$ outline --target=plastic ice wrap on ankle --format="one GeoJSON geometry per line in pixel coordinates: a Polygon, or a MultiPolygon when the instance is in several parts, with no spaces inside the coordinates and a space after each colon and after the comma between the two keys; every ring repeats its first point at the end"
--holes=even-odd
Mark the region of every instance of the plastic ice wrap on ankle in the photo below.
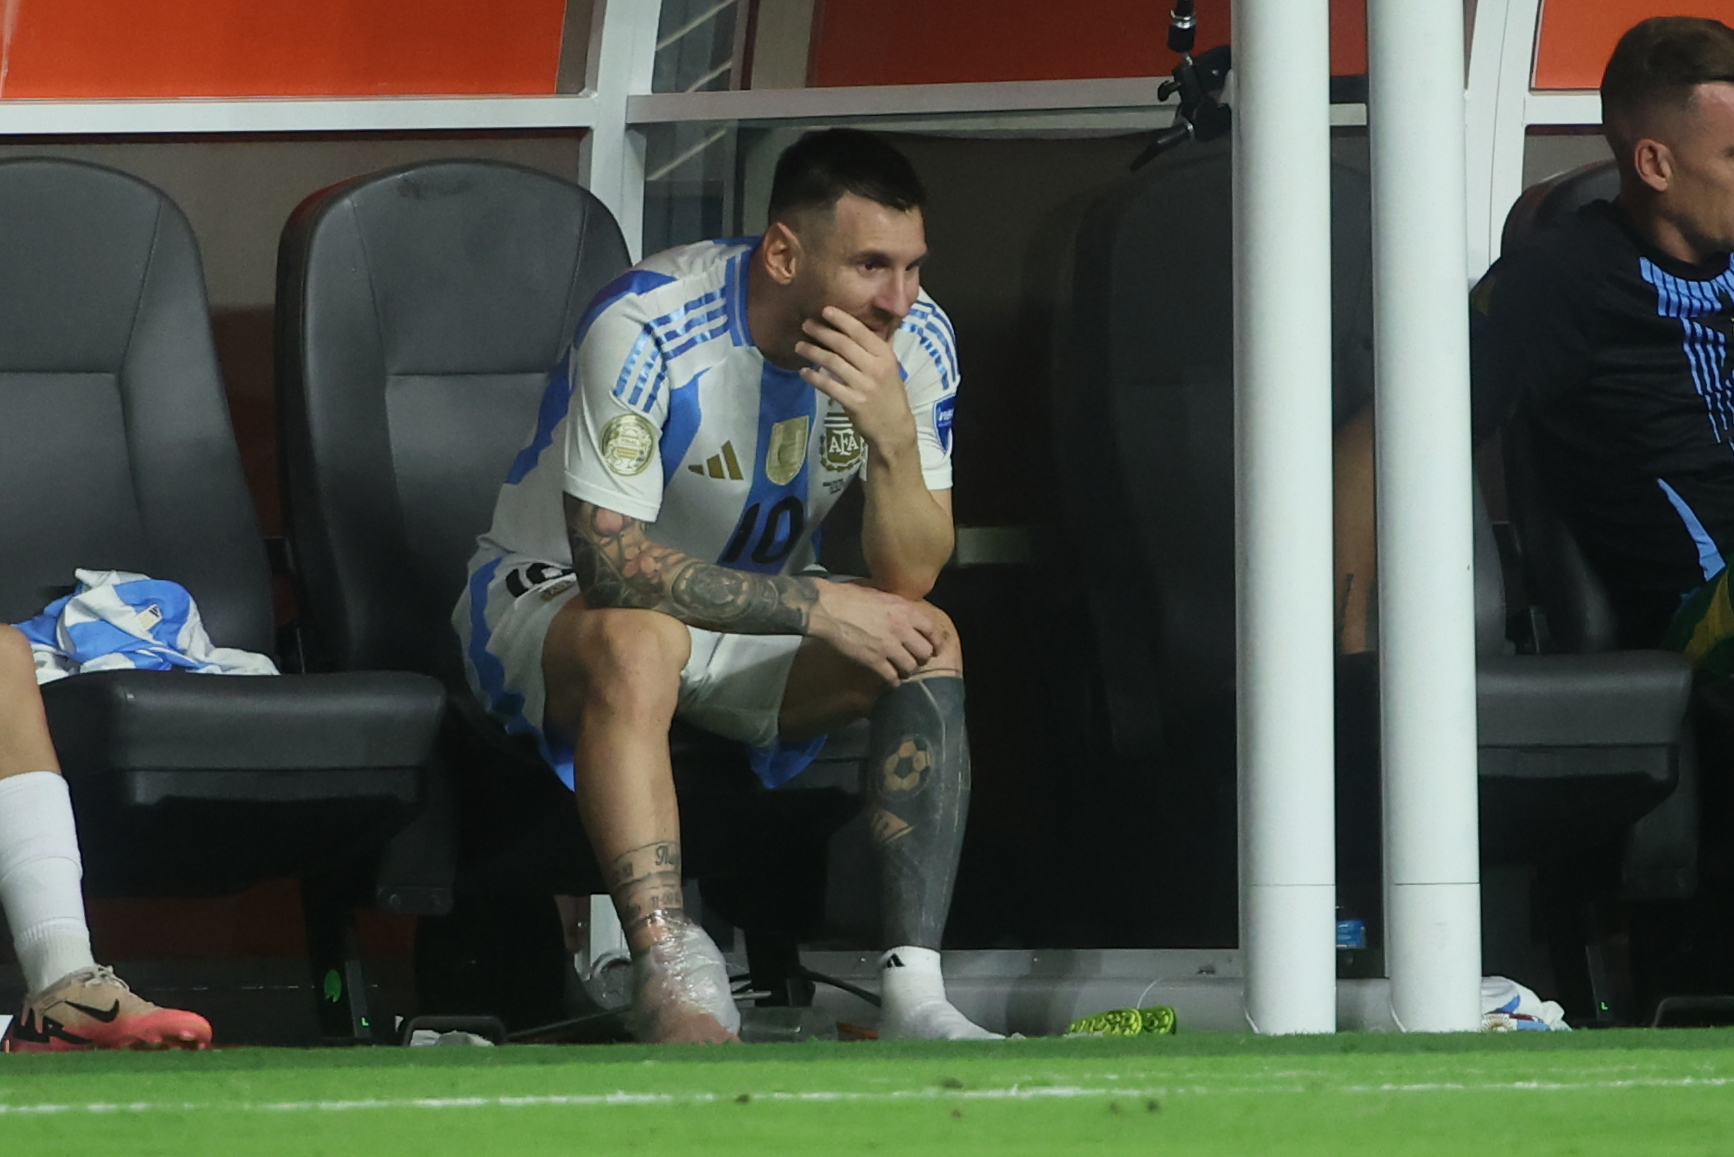
{"type": "Polygon", "coordinates": [[[631,1015],[635,1034],[643,1039],[653,1036],[653,1012],[673,1005],[709,1013],[729,1034],[738,1034],[741,1023],[740,1013],[733,1000],[726,964],[719,949],[701,927],[683,918],[669,924],[665,933],[634,959],[637,989],[631,1015]]]}

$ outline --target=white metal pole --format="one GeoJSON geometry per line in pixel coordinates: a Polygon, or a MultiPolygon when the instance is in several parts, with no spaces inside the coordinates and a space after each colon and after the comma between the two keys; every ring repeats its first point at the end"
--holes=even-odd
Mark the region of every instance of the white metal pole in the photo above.
{"type": "Polygon", "coordinates": [[[1386,946],[1394,1018],[1407,1031],[1462,1031],[1478,1029],[1480,958],[1471,448],[1465,263],[1467,248],[1465,192],[1463,10],[1460,0],[1370,0],[1369,13],[1370,80],[1369,115],[1373,187],[1378,521],[1386,892],[1386,946]]]}
{"type": "Polygon", "coordinates": [[[1257,1033],[1333,1032],[1336,1026],[1333,738],[1330,182],[1328,0],[1235,0],[1234,204],[1237,473],[1238,706],[1242,948],[1246,966],[1245,1013],[1257,1033]]]}
{"type": "Polygon", "coordinates": [[[642,256],[643,232],[644,144],[643,134],[627,126],[627,104],[630,97],[650,93],[661,0],[595,0],[587,59],[586,88],[597,99],[596,118],[581,147],[579,179],[617,218],[633,261],[642,256]]]}

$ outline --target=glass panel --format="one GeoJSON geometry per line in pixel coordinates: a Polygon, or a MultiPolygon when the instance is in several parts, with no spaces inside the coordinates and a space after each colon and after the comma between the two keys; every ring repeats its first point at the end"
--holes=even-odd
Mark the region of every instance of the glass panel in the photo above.
{"type": "Polygon", "coordinates": [[[729,122],[691,122],[646,126],[646,177],[644,203],[644,253],[649,254],[674,245],[735,234],[740,231],[735,204],[736,128],[729,122]]]}
{"type": "Polygon", "coordinates": [[[740,55],[738,28],[745,28],[740,13],[746,0],[663,0],[655,55],[652,92],[688,92],[734,89],[740,55]]]}

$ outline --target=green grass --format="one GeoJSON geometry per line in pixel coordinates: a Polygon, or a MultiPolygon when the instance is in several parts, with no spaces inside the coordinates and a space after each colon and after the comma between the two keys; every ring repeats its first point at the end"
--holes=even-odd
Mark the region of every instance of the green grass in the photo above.
{"type": "Polygon", "coordinates": [[[1134,1040],[1039,1040],[968,1045],[818,1044],[718,1048],[520,1047],[500,1049],[238,1050],[199,1054],[0,1057],[0,1154],[259,1154],[720,1154],[969,1153],[1426,1154],[1734,1154],[1734,1032],[1719,1029],[1442,1037],[1357,1035],[1279,1040],[1204,1034],[1134,1040]]]}

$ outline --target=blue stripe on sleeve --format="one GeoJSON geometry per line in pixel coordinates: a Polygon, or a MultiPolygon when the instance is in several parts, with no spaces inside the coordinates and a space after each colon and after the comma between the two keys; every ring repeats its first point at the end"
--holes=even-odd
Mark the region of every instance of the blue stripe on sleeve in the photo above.
{"type": "Polygon", "coordinates": [[[729,325],[726,320],[714,329],[692,336],[680,345],[669,351],[666,356],[671,359],[680,357],[699,345],[725,335],[728,331],[729,325]]]}
{"type": "Polygon", "coordinates": [[[582,344],[589,330],[605,310],[625,296],[644,293],[675,280],[668,275],[644,270],[629,270],[604,287],[592,300],[576,325],[572,342],[552,372],[538,412],[537,425],[530,441],[512,461],[506,480],[509,484],[519,483],[533,469],[541,454],[551,444],[553,431],[569,410],[572,386],[573,355],[582,344]]]}
{"type": "Polygon", "coordinates": [[[1695,390],[1703,401],[1714,439],[1725,444],[1734,425],[1734,395],[1724,377],[1729,345],[1724,335],[1701,320],[1724,312],[1726,296],[1734,295],[1734,271],[1726,271],[1708,283],[1678,277],[1659,268],[1647,258],[1639,259],[1640,274],[1657,292],[1657,315],[1677,320],[1682,330],[1681,350],[1686,358],[1695,390]]]}
{"type": "Polygon", "coordinates": [[[911,310],[906,324],[923,341],[944,377],[948,388],[953,387],[959,375],[959,365],[955,345],[955,336],[947,319],[934,308],[918,302],[911,310]]]}
{"type": "Polygon", "coordinates": [[[519,484],[534,468],[540,456],[552,443],[553,431],[566,416],[569,410],[572,392],[570,373],[574,345],[552,373],[539,406],[535,431],[529,443],[513,459],[505,480],[507,484],[519,484]]]}
{"type": "Polygon", "coordinates": [[[664,422],[659,448],[666,490],[687,454],[699,428],[702,418],[698,383],[706,371],[702,370],[684,385],[671,391],[668,412],[664,422]]]}
{"type": "Polygon", "coordinates": [[[927,330],[919,325],[913,325],[905,321],[905,327],[919,342],[934,364],[941,380],[942,387],[949,388],[949,384],[955,377],[941,353],[929,336],[927,330]]]}
{"type": "Polygon", "coordinates": [[[652,330],[646,325],[638,336],[624,361],[616,384],[612,392],[616,398],[623,397],[630,381],[637,372],[648,347],[653,348],[654,336],[652,330]]]}
{"type": "Polygon", "coordinates": [[[654,406],[660,394],[662,386],[668,379],[668,365],[665,359],[659,365],[658,371],[651,383],[649,392],[642,405],[636,407],[645,413],[649,413],[654,406]]]}
{"type": "Polygon", "coordinates": [[[635,269],[626,271],[599,291],[581,316],[575,330],[573,345],[580,344],[595,321],[607,308],[625,296],[643,294],[674,281],[672,276],[648,270],[635,269]]]}
{"type": "Polygon", "coordinates": [[[752,341],[747,313],[747,291],[749,263],[757,248],[756,241],[751,248],[731,258],[725,269],[725,290],[729,313],[728,332],[735,346],[750,345],[752,341]]]}
{"type": "MultiPolygon", "coordinates": [[[[691,320],[708,306],[722,301],[726,290],[718,288],[685,303],[675,310],[651,320],[650,327],[657,330],[679,330],[682,322],[688,330],[696,323],[691,320]]],[[[718,305],[716,309],[708,312],[718,317],[726,305],[718,305]]]]}
{"type": "Polygon", "coordinates": [[[1725,569],[1725,563],[1719,548],[1700,519],[1679,493],[1663,479],[1658,478],[1657,483],[1682,519],[1697,548],[1703,578],[1708,581],[1725,569]]]}

